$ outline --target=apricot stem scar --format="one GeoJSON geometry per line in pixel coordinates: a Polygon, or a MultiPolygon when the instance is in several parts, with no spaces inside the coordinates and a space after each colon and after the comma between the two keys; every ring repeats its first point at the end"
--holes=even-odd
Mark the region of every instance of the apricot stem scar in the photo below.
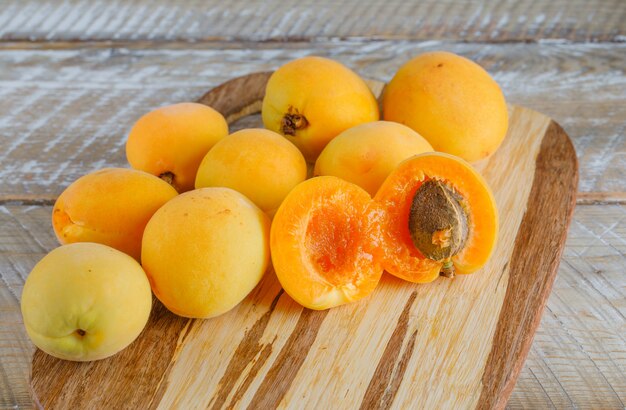
{"type": "Polygon", "coordinates": [[[86,331],[82,329],[78,329],[74,332],[79,336],[82,337],[86,335],[86,331]]]}
{"type": "Polygon", "coordinates": [[[450,279],[455,277],[455,273],[454,266],[451,260],[449,259],[443,263],[440,273],[440,276],[442,276],[450,279]]]}
{"type": "Polygon", "coordinates": [[[284,135],[296,136],[296,130],[300,130],[306,128],[309,124],[307,119],[303,115],[299,113],[297,109],[289,105],[288,112],[284,116],[281,121],[281,130],[284,135]]]}
{"type": "Polygon", "coordinates": [[[163,173],[162,172],[159,176],[159,178],[160,178],[166,182],[172,186],[175,178],[175,176],[172,172],[168,171],[163,173]]]}

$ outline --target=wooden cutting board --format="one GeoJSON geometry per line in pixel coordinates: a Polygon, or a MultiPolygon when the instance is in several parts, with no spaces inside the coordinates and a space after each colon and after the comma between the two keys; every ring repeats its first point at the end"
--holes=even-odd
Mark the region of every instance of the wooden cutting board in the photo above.
{"type": "MultiPolygon", "coordinates": [[[[558,124],[541,114],[522,107],[510,106],[510,128],[504,143],[494,156],[476,165],[492,187],[500,213],[499,243],[490,262],[478,273],[449,280],[442,278],[428,285],[414,285],[385,274],[374,295],[359,302],[324,311],[305,310],[283,292],[273,272],[269,271],[254,291],[233,311],[211,320],[190,320],[173,315],[157,302],[145,331],[130,347],[111,358],[91,363],[66,362],[36,351],[32,364],[32,387],[35,404],[48,408],[251,408],[367,409],[388,408],[504,408],[523,364],[555,277],[574,206],[578,175],[576,155],[569,138],[558,124]]],[[[199,99],[222,112],[230,122],[259,111],[266,83],[271,73],[258,73],[228,81],[199,99]]],[[[378,96],[384,84],[371,81],[370,86],[378,96]]]]}

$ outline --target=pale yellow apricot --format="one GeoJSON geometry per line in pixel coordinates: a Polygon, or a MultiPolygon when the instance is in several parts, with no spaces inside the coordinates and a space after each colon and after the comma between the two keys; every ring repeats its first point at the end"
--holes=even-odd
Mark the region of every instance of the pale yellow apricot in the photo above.
{"type": "Polygon", "coordinates": [[[26,279],[21,299],[21,309],[27,333],[35,345],[45,352],[58,358],[76,361],[88,361],[106,358],[125,348],[140,334],[148,319],[152,303],[152,296],[148,280],[140,265],[131,257],[110,247],[94,243],[77,243],[56,248],[39,261],[26,279]]]}

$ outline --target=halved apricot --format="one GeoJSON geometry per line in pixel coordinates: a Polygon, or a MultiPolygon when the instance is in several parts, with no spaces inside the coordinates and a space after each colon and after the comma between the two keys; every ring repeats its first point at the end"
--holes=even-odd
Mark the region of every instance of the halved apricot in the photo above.
{"type": "Polygon", "coordinates": [[[279,208],[272,223],[270,238],[271,256],[276,274],[285,291],[300,304],[311,309],[322,310],[360,299],[370,294],[378,283],[382,274],[380,223],[382,212],[367,192],[358,186],[333,176],[323,176],[308,180],[296,186],[288,195],[279,208]]]}
{"type": "Polygon", "coordinates": [[[374,198],[386,212],[383,225],[384,249],[383,267],[391,274],[412,282],[425,283],[435,280],[439,275],[452,276],[456,273],[469,274],[481,268],[488,260],[496,244],[498,228],[498,219],[496,203],[486,182],[466,161],[449,154],[432,152],[418,155],[404,161],[385,181],[374,198]]]}

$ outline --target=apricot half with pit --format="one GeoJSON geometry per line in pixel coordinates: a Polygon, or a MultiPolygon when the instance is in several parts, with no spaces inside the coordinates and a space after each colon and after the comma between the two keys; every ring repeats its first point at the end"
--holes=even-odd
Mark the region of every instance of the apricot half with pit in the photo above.
{"type": "Polygon", "coordinates": [[[217,316],[235,307],[260,281],[269,263],[269,235],[270,223],[268,217],[245,196],[229,188],[201,188],[180,195],[159,209],[149,221],[144,234],[141,260],[155,295],[171,311],[184,317],[205,318],[217,316]]]}
{"type": "Polygon", "coordinates": [[[313,163],[327,143],[343,131],[358,124],[379,120],[379,114],[377,101],[365,82],[355,73],[340,63],[326,58],[310,56],[288,62],[273,73],[268,82],[262,106],[262,119],[265,127],[284,136],[301,150],[307,161],[313,163]]]}
{"type": "Polygon", "coordinates": [[[495,200],[486,182],[470,165],[460,158],[448,154],[435,152],[417,155],[401,163],[380,188],[375,199],[385,211],[383,229],[385,256],[382,264],[389,273],[412,282],[422,283],[431,282],[441,275],[451,277],[456,273],[469,274],[479,269],[488,261],[497,242],[498,216],[495,200]]]}
{"type": "Polygon", "coordinates": [[[355,126],[343,132],[331,141],[323,150],[316,162],[314,175],[330,175],[339,177],[360,186],[373,196],[387,177],[397,166],[402,161],[412,156],[425,152],[433,151],[432,147],[424,138],[407,126],[397,123],[386,121],[376,121],[355,126]]]}
{"type": "Polygon", "coordinates": [[[134,125],[130,131],[126,145],[126,152],[127,160],[133,168],[145,171],[161,178],[172,185],[179,192],[183,192],[193,189],[197,170],[203,158],[216,142],[228,135],[228,124],[220,113],[208,106],[196,103],[179,103],[156,109],[142,116],[134,125]]]}
{"type": "Polygon", "coordinates": [[[505,137],[508,126],[508,114],[506,102],[500,87],[482,67],[470,60],[452,53],[440,52],[425,53],[411,60],[401,67],[385,89],[383,100],[383,111],[384,119],[401,123],[409,126],[425,138],[435,150],[453,154],[471,162],[485,158],[495,152],[505,137]]]}
{"type": "Polygon", "coordinates": [[[234,189],[243,194],[269,215],[273,215],[289,191],[299,183],[305,180],[307,176],[307,167],[305,159],[297,148],[290,142],[277,133],[263,129],[245,129],[234,133],[219,141],[205,156],[198,170],[195,184],[196,188],[207,187],[226,187],[234,189]]]}
{"type": "Polygon", "coordinates": [[[333,176],[321,176],[305,181],[294,188],[279,207],[272,224],[270,242],[273,265],[278,278],[285,291],[300,304],[311,309],[322,310],[364,298],[374,290],[382,276],[379,222],[381,213],[367,192],[355,185],[333,176]]]}
{"type": "Polygon", "coordinates": [[[110,246],[127,254],[138,260],[140,257],[142,236],[146,225],[154,213],[164,204],[177,195],[176,190],[161,179],[142,171],[120,168],[108,168],[85,175],[74,182],[59,196],[55,203],[52,214],[52,224],[56,235],[61,245],[77,242],[94,242],[110,246]]]}

